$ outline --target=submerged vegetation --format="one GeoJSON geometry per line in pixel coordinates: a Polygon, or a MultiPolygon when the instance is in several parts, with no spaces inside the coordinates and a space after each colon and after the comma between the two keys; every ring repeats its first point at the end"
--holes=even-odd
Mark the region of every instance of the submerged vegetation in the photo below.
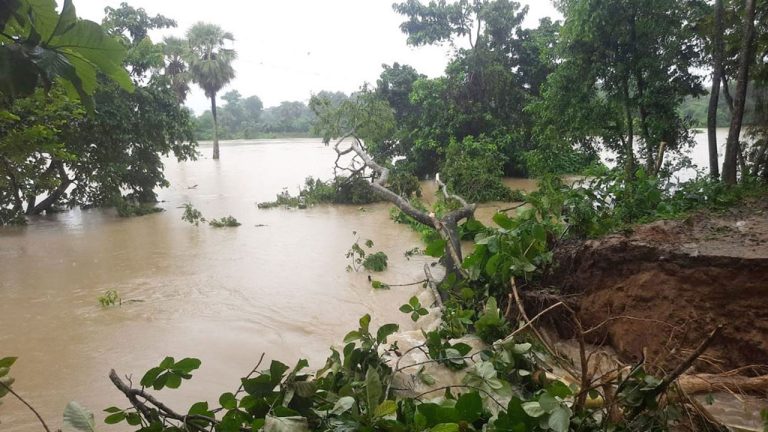
{"type": "Polygon", "coordinates": [[[367,204],[379,201],[376,195],[371,192],[366,180],[358,177],[347,177],[339,176],[330,181],[324,181],[311,177],[307,177],[304,184],[297,195],[293,196],[286,190],[278,194],[275,201],[257,203],[258,208],[265,209],[278,207],[303,208],[319,204],[352,204],[356,205],[367,204]]]}
{"type": "MultiPolygon", "coordinates": [[[[344,256],[351,261],[346,270],[355,272],[359,271],[361,267],[369,271],[378,272],[384,271],[388,265],[388,257],[385,253],[380,251],[375,253],[367,252],[360,244],[359,236],[344,256]]],[[[364,246],[368,249],[372,249],[374,245],[373,241],[369,239],[364,242],[364,246]]],[[[358,235],[354,231],[352,235],[358,235]]]]}
{"type": "Polygon", "coordinates": [[[209,221],[209,225],[215,228],[230,227],[236,227],[241,225],[241,223],[237,221],[237,219],[230,215],[231,216],[226,216],[219,219],[213,219],[209,221]]]}
{"type": "Polygon", "coordinates": [[[215,219],[207,220],[198,209],[196,209],[190,202],[183,205],[184,210],[181,219],[195,226],[200,226],[198,224],[207,222],[210,226],[215,228],[232,227],[240,226],[241,224],[237,219],[232,216],[226,216],[219,219],[215,219]]]}

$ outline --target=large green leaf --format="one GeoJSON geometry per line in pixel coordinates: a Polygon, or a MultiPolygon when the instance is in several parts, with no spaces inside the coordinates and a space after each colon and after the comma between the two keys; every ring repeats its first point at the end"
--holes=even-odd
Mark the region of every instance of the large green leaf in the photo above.
{"type": "Polygon", "coordinates": [[[379,404],[382,394],[382,384],[378,373],[374,368],[369,368],[366,374],[365,382],[366,400],[369,412],[372,414],[374,410],[379,404]]]}
{"type": "Polygon", "coordinates": [[[292,417],[277,417],[269,416],[265,418],[265,423],[263,428],[264,432],[309,432],[309,427],[306,418],[294,416],[292,417]]]}
{"type": "Polygon", "coordinates": [[[439,258],[444,254],[447,243],[444,239],[437,239],[426,246],[425,253],[429,256],[439,258]]]}
{"type": "Polygon", "coordinates": [[[55,0],[13,0],[0,6],[0,26],[7,37],[1,38],[4,46],[0,46],[0,92],[12,99],[30,95],[38,85],[42,84],[48,87],[55,80],[62,81],[70,96],[81,99],[86,106],[91,107],[91,95],[96,90],[98,72],[102,73],[128,91],[133,90],[133,83],[123,64],[126,54],[125,48],[115,39],[106,34],[100,25],[94,22],[78,19],[71,0],[65,0],[61,12],[57,13],[55,0]]]}
{"type": "Polygon", "coordinates": [[[40,24],[36,24],[36,28],[41,37],[41,39],[44,43],[48,43],[55,35],[64,33],[77,23],[76,10],[71,0],[64,0],[64,1],[61,13],[56,17],[55,24],[51,25],[54,21],[51,17],[46,15],[46,19],[50,20],[40,24]]]}
{"type": "Polygon", "coordinates": [[[79,432],[96,432],[94,415],[84,407],[75,401],[71,401],[65,408],[63,416],[65,430],[68,429],[79,432]]]}
{"type": "Polygon", "coordinates": [[[563,406],[559,406],[551,412],[547,423],[550,429],[556,432],[566,432],[569,430],[571,413],[569,409],[563,406]]]}
{"type": "Polygon", "coordinates": [[[124,89],[129,91],[133,89],[133,84],[128,73],[123,66],[122,62],[126,54],[125,48],[115,39],[106,34],[98,23],[82,20],[67,28],[63,33],[55,34],[47,46],[67,55],[71,59],[76,58],[88,63],[94,69],[98,68],[102,72],[117,83],[124,89]]]}

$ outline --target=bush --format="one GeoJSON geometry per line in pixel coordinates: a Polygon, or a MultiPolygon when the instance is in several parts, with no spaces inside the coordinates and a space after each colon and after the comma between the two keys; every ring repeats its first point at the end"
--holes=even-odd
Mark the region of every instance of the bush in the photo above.
{"type": "Polygon", "coordinates": [[[387,267],[388,256],[383,252],[375,252],[377,253],[370,254],[366,256],[362,264],[365,269],[371,271],[379,272],[384,271],[387,267]]]}
{"type": "Polygon", "coordinates": [[[390,171],[389,177],[387,183],[388,188],[397,194],[406,198],[414,197],[419,198],[422,196],[420,184],[418,178],[408,169],[404,163],[397,163],[390,171]]]}
{"type": "Polygon", "coordinates": [[[502,153],[496,142],[482,135],[478,137],[466,137],[460,142],[453,139],[449,144],[446,155],[446,160],[441,171],[451,193],[459,195],[468,201],[473,202],[502,201],[513,201],[516,197],[512,190],[506,187],[502,181],[504,163],[508,159],[502,153]]]}
{"type": "Polygon", "coordinates": [[[151,203],[139,203],[120,197],[114,200],[114,205],[119,217],[131,217],[157,213],[164,211],[162,208],[157,207],[151,203]]]}
{"type": "Polygon", "coordinates": [[[381,199],[371,188],[368,180],[358,177],[340,177],[327,182],[311,177],[307,177],[304,185],[300,190],[298,195],[293,196],[286,190],[277,195],[275,201],[257,203],[258,208],[264,209],[278,207],[303,208],[318,204],[350,204],[359,205],[377,202],[381,199]]]}
{"type": "Polygon", "coordinates": [[[242,225],[237,220],[237,219],[230,215],[230,216],[223,217],[219,219],[213,219],[209,221],[209,225],[215,228],[230,227],[236,227],[242,225]]]}

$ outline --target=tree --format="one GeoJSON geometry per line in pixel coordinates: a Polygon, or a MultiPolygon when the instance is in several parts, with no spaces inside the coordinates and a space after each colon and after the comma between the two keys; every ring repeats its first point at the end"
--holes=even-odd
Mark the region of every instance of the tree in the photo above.
{"type": "Polygon", "coordinates": [[[677,111],[677,107],[686,96],[702,94],[700,79],[691,71],[700,58],[692,25],[698,21],[697,10],[688,1],[666,0],[568,0],[559,4],[565,16],[558,53],[561,60],[555,72],[548,77],[541,104],[536,107],[543,129],[548,129],[550,136],[569,136],[576,141],[587,142],[597,135],[606,147],[617,151],[629,178],[636,169],[636,149],[645,160],[645,171],[655,174],[662,166],[665,152],[682,150],[693,141],[688,127],[677,111]]]}
{"type": "Polygon", "coordinates": [[[733,112],[727,141],[722,173],[722,180],[727,184],[737,184],[737,156],[741,152],[739,142],[743,120],[750,66],[753,60],[754,44],[754,25],[756,0],[746,0],[745,3],[741,46],[739,56],[739,65],[737,79],[736,92],[733,102],[733,112]]]}
{"type": "Polygon", "coordinates": [[[714,26],[712,34],[713,55],[712,56],[712,84],[707,116],[709,161],[710,171],[710,176],[715,179],[719,179],[718,154],[716,133],[717,121],[717,114],[719,102],[720,90],[720,85],[723,73],[723,66],[724,47],[723,36],[724,30],[723,15],[724,11],[723,0],[715,0],[714,11],[714,26]]]}
{"type": "Polygon", "coordinates": [[[190,89],[189,86],[190,76],[188,66],[185,61],[188,56],[188,44],[186,40],[174,37],[166,37],[164,40],[163,50],[165,57],[165,72],[171,82],[171,86],[176,94],[177,99],[180,104],[184,102],[190,89]]]}
{"type": "MultiPolygon", "coordinates": [[[[403,125],[410,133],[399,136],[408,159],[413,165],[414,172],[421,176],[435,174],[444,161],[446,150],[452,138],[460,142],[466,137],[483,135],[504,145],[503,152],[507,158],[504,172],[508,175],[520,175],[526,172],[524,154],[535,147],[532,116],[524,109],[538,94],[542,83],[554,64],[546,53],[556,41],[559,24],[543,19],[538,29],[524,29],[520,26],[529,9],[509,0],[444,2],[425,3],[415,0],[394,4],[394,10],[408,18],[401,26],[411,45],[438,44],[448,43],[455,46],[458,38],[466,38],[471,49],[457,49],[456,54],[447,66],[445,76],[434,79],[419,79],[411,84],[409,116],[413,119],[411,124],[403,125]]],[[[388,78],[382,74],[381,82],[385,85],[388,78]]]]}
{"type": "Polygon", "coordinates": [[[334,148],[338,156],[335,167],[335,172],[342,171],[348,173],[350,179],[365,178],[372,192],[391,202],[407,215],[419,222],[436,230],[442,239],[437,242],[446,251],[444,260],[448,273],[465,274],[461,267],[462,255],[458,225],[460,221],[470,218],[474,215],[475,205],[468,203],[459,196],[448,194],[443,183],[439,183],[447,199],[455,200],[458,204],[458,208],[439,216],[417,208],[407,198],[397,194],[389,184],[392,159],[387,157],[388,149],[393,143],[393,136],[396,129],[393,110],[386,101],[378,97],[364,86],[356,95],[336,105],[326,98],[319,98],[315,96],[310,100],[310,106],[317,116],[315,128],[322,136],[325,143],[329,144],[331,140],[337,140],[334,148]],[[339,165],[340,157],[351,154],[351,160],[348,166],[339,165]]]}
{"type": "Polygon", "coordinates": [[[230,33],[225,31],[217,25],[200,22],[191,27],[187,33],[187,37],[190,49],[190,56],[189,61],[192,80],[204,90],[205,94],[211,101],[211,111],[213,118],[214,129],[213,140],[213,159],[219,159],[218,125],[216,107],[216,94],[235,77],[235,72],[232,66],[232,62],[236,57],[236,53],[233,49],[225,48],[226,41],[233,41],[235,37],[230,33]]]}
{"type": "Polygon", "coordinates": [[[130,70],[134,80],[130,92],[103,76],[99,76],[93,98],[97,110],[86,111],[77,99],[70,98],[64,86],[56,80],[47,92],[42,89],[28,97],[15,100],[0,123],[0,213],[5,213],[2,219],[18,219],[19,214],[40,214],[67,205],[110,205],[123,202],[125,191],[128,199],[139,202],[155,201],[155,188],[168,185],[163,175],[161,155],[173,154],[181,159],[196,157],[189,112],[179,104],[169,78],[162,73],[163,65],[162,47],[155,44],[145,35],[152,28],[128,30],[130,23],[143,22],[149,25],[168,25],[169,19],[145,20],[146,12],[124,5],[117,9],[109,10],[104,29],[119,40],[118,44],[127,54],[124,67],[130,70]]]}

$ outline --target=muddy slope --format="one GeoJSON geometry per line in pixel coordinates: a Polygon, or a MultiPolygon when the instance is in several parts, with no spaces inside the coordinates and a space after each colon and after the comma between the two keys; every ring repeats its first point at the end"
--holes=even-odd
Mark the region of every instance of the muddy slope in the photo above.
{"type": "MultiPolygon", "coordinates": [[[[716,372],[753,365],[768,366],[768,210],[768,199],[749,203],[727,214],[716,216],[701,214],[684,221],[664,221],[640,227],[628,235],[616,235],[597,240],[565,246],[557,252],[558,267],[548,283],[570,294],[585,329],[604,324],[590,336],[591,342],[611,344],[625,361],[636,361],[645,353],[646,361],[661,368],[668,368],[678,363],[718,325],[725,325],[721,334],[695,366],[700,371],[716,372]]],[[[561,336],[568,336],[568,326],[558,325],[561,336]]]]}

